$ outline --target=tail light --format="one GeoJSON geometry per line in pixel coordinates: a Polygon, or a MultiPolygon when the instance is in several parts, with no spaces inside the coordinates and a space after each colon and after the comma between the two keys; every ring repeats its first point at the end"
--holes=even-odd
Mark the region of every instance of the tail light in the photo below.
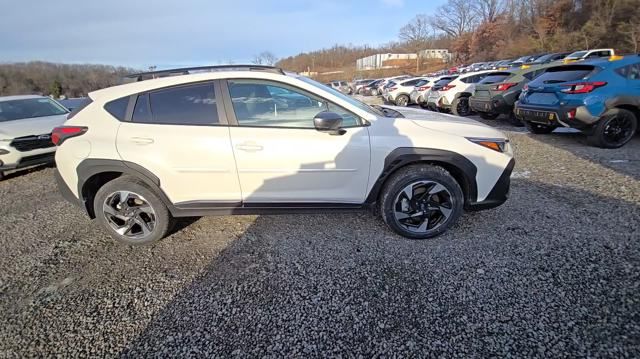
{"type": "Polygon", "coordinates": [[[587,93],[591,92],[597,88],[607,85],[607,82],[579,82],[581,83],[566,84],[560,85],[563,87],[569,87],[560,91],[568,94],[580,94],[587,93]]]}
{"type": "Polygon", "coordinates": [[[418,88],[418,91],[425,91],[431,88],[431,86],[422,86],[418,88]]]}
{"type": "Polygon", "coordinates": [[[502,83],[493,87],[493,90],[500,91],[505,91],[512,87],[516,86],[519,83],[502,83]]]}
{"type": "Polygon", "coordinates": [[[79,136],[84,134],[88,129],[87,127],[77,126],[60,126],[62,127],[57,127],[53,129],[51,136],[51,140],[56,146],[60,146],[66,139],[79,136]]]}
{"type": "Polygon", "coordinates": [[[455,85],[446,85],[442,87],[441,91],[447,91],[455,87],[455,85]]]}

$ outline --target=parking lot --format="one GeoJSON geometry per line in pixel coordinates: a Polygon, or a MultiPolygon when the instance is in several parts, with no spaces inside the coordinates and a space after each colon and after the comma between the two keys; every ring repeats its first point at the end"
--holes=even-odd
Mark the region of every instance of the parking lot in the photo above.
{"type": "Polygon", "coordinates": [[[0,242],[0,323],[0,357],[109,355],[129,357],[190,355],[195,356],[319,356],[388,354],[430,356],[504,356],[516,352],[523,356],[594,356],[633,357],[640,353],[640,137],[619,150],[605,150],[585,145],[583,135],[567,132],[536,136],[501,122],[483,121],[506,131],[515,147],[517,161],[509,202],[494,210],[466,214],[454,229],[433,240],[411,241],[395,235],[369,213],[308,215],[212,217],[182,221],[174,234],[154,246],[134,248],[116,244],[104,231],[59,196],[51,167],[10,175],[0,183],[0,242]]]}

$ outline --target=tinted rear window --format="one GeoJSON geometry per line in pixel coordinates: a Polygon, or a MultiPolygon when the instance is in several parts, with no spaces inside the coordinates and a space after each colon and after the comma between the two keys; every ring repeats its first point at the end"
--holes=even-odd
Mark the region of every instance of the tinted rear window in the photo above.
{"type": "Polygon", "coordinates": [[[575,65],[571,66],[566,66],[554,67],[547,69],[545,73],[544,73],[534,80],[534,83],[539,84],[544,84],[557,83],[582,80],[589,76],[594,71],[595,67],[586,65],[575,65]]]}
{"type": "Polygon", "coordinates": [[[452,79],[442,79],[438,81],[433,85],[436,86],[442,86],[446,85],[452,81],[452,79]]]}
{"type": "Polygon", "coordinates": [[[429,80],[421,80],[414,85],[418,87],[420,86],[423,86],[429,83],[429,80]]]}
{"type": "Polygon", "coordinates": [[[155,91],[150,93],[150,99],[151,111],[154,123],[171,124],[198,125],[202,125],[219,123],[217,111],[217,106],[212,83],[197,84],[155,91]]]}
{"type": "Polygon", "coordinates": [[[507,72],[503,72],[501,73],[494,73],[487,76],[478,83],[479,84],[490,84],[502,82],[508,78],[512,76],[512,74],[507,72]]]}

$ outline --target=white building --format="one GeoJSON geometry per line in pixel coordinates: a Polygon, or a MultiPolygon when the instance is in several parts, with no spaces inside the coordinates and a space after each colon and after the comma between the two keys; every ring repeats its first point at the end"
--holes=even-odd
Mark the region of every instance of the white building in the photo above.
{"type": "Polygon", "coordinates": [[[356,60],[356,70],[368,70],[384,68],[397,67],[392,63],[404,60],[415,60],[419,56],[423,59],[441,59],[447,62],[450,58],[450,54],[448,50],[444,49],[428,49],[420,51],[418,54],[412,53],[393,53],[377,54],[356,60]]]}

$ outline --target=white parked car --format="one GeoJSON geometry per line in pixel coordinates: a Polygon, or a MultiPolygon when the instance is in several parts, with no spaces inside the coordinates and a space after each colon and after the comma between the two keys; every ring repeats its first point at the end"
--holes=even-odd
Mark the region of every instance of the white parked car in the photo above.
{"type": "Polygon", "coordinates": [[[437,108],[442,112],[447,112],[449,111],[455,115],[462,116],[467,116],[471,114],[471,110],[469,106],[468,100],[473,94],[475,90],[475,85],[483,79],[489,74],[496,71],[479,71],[464,74],[454,79],[443,87],[438,91],[433,93],[432,97],[438,96],[435,102],[437,108]]]}
{"type": "MultiPolygon", "coordinates": [[[[438,76],[431,78],[426,78],[416,84],[414,88],[410,94],[410,104],[417,104],[423,107],[426,107],[426,100],[429,91],[434,84],[444,77],[448,76],[438,76]]],[[[454,77],[453,75],[449,77],[454,77]]]]}
{"type": "Polygon", "coordinates": [[[447,75],[445,76],[441,76],[438,80],[434,82],[430,89],[428,90],[424,96],[424,101],[421,105],[423,108],[427,108],[437,112],[438,108],[438,101],[440,98],[440,91],[445,91],[450,88],[446,86],[458,77],[458,75],[447,75]]]}
{"type": "Polygon", "coordinates": [[[65,107],[48,97],[31,95],[13,96],[0,97],[0,179],[4,177],[5,172],[27,167],[54,162],[53,161],[56,148],[51,139],[51,133],[54,127],[61,126],[65,121],[69,112],[65,107]]]}
{"type": "Polygon", "coordinates": [[[384,88],[383,99],[392,104],[399,106],[407,106],[410,102],[410,95],[414,88],[417,83],[426,79],[422,77],[418,77],[416,78],[411,78],[404,80],[395,81],[388,87],[384,88]]]}
{"type": "Polygon", "coordinates": [[[568,55],[563,59],[564,63],[568,63],[592,58],[609,57],[616,55],[614,49],[593,49],[589,50],[577,51],[568,55]]]}
{"type": "Polygon", "coordinates": [[[409,108],[378,106],[372,107],[305,77],[264,66],[211,67],[218,71],[152,79],[90,92],[91,103],[53,132],[53,139],[59,147],[56,156],[60,189],[63,195],[99,221],[114,238],[127,244],[141,244],[158,240],[167,234],[175,217],[231,214],[280,213],[377,208],[390,228],[402,236],[419,239],[440,235],[456,222],[464,210],[486,209],[500,205],[507,199],[514,161],[509,140],[502,132],[472,120],[409,108]]]}
{"type": "Polygon", "coordinates": [[[400,75],[398,76],[397,76],[385,78],[378,84],[376,89],[371,91],[371,95],[377,96],[378,95],[383,95],[385,86],[388,86],[390,82],[394,82],[411,78],[411,76],[405,75],[400,75]]]}

